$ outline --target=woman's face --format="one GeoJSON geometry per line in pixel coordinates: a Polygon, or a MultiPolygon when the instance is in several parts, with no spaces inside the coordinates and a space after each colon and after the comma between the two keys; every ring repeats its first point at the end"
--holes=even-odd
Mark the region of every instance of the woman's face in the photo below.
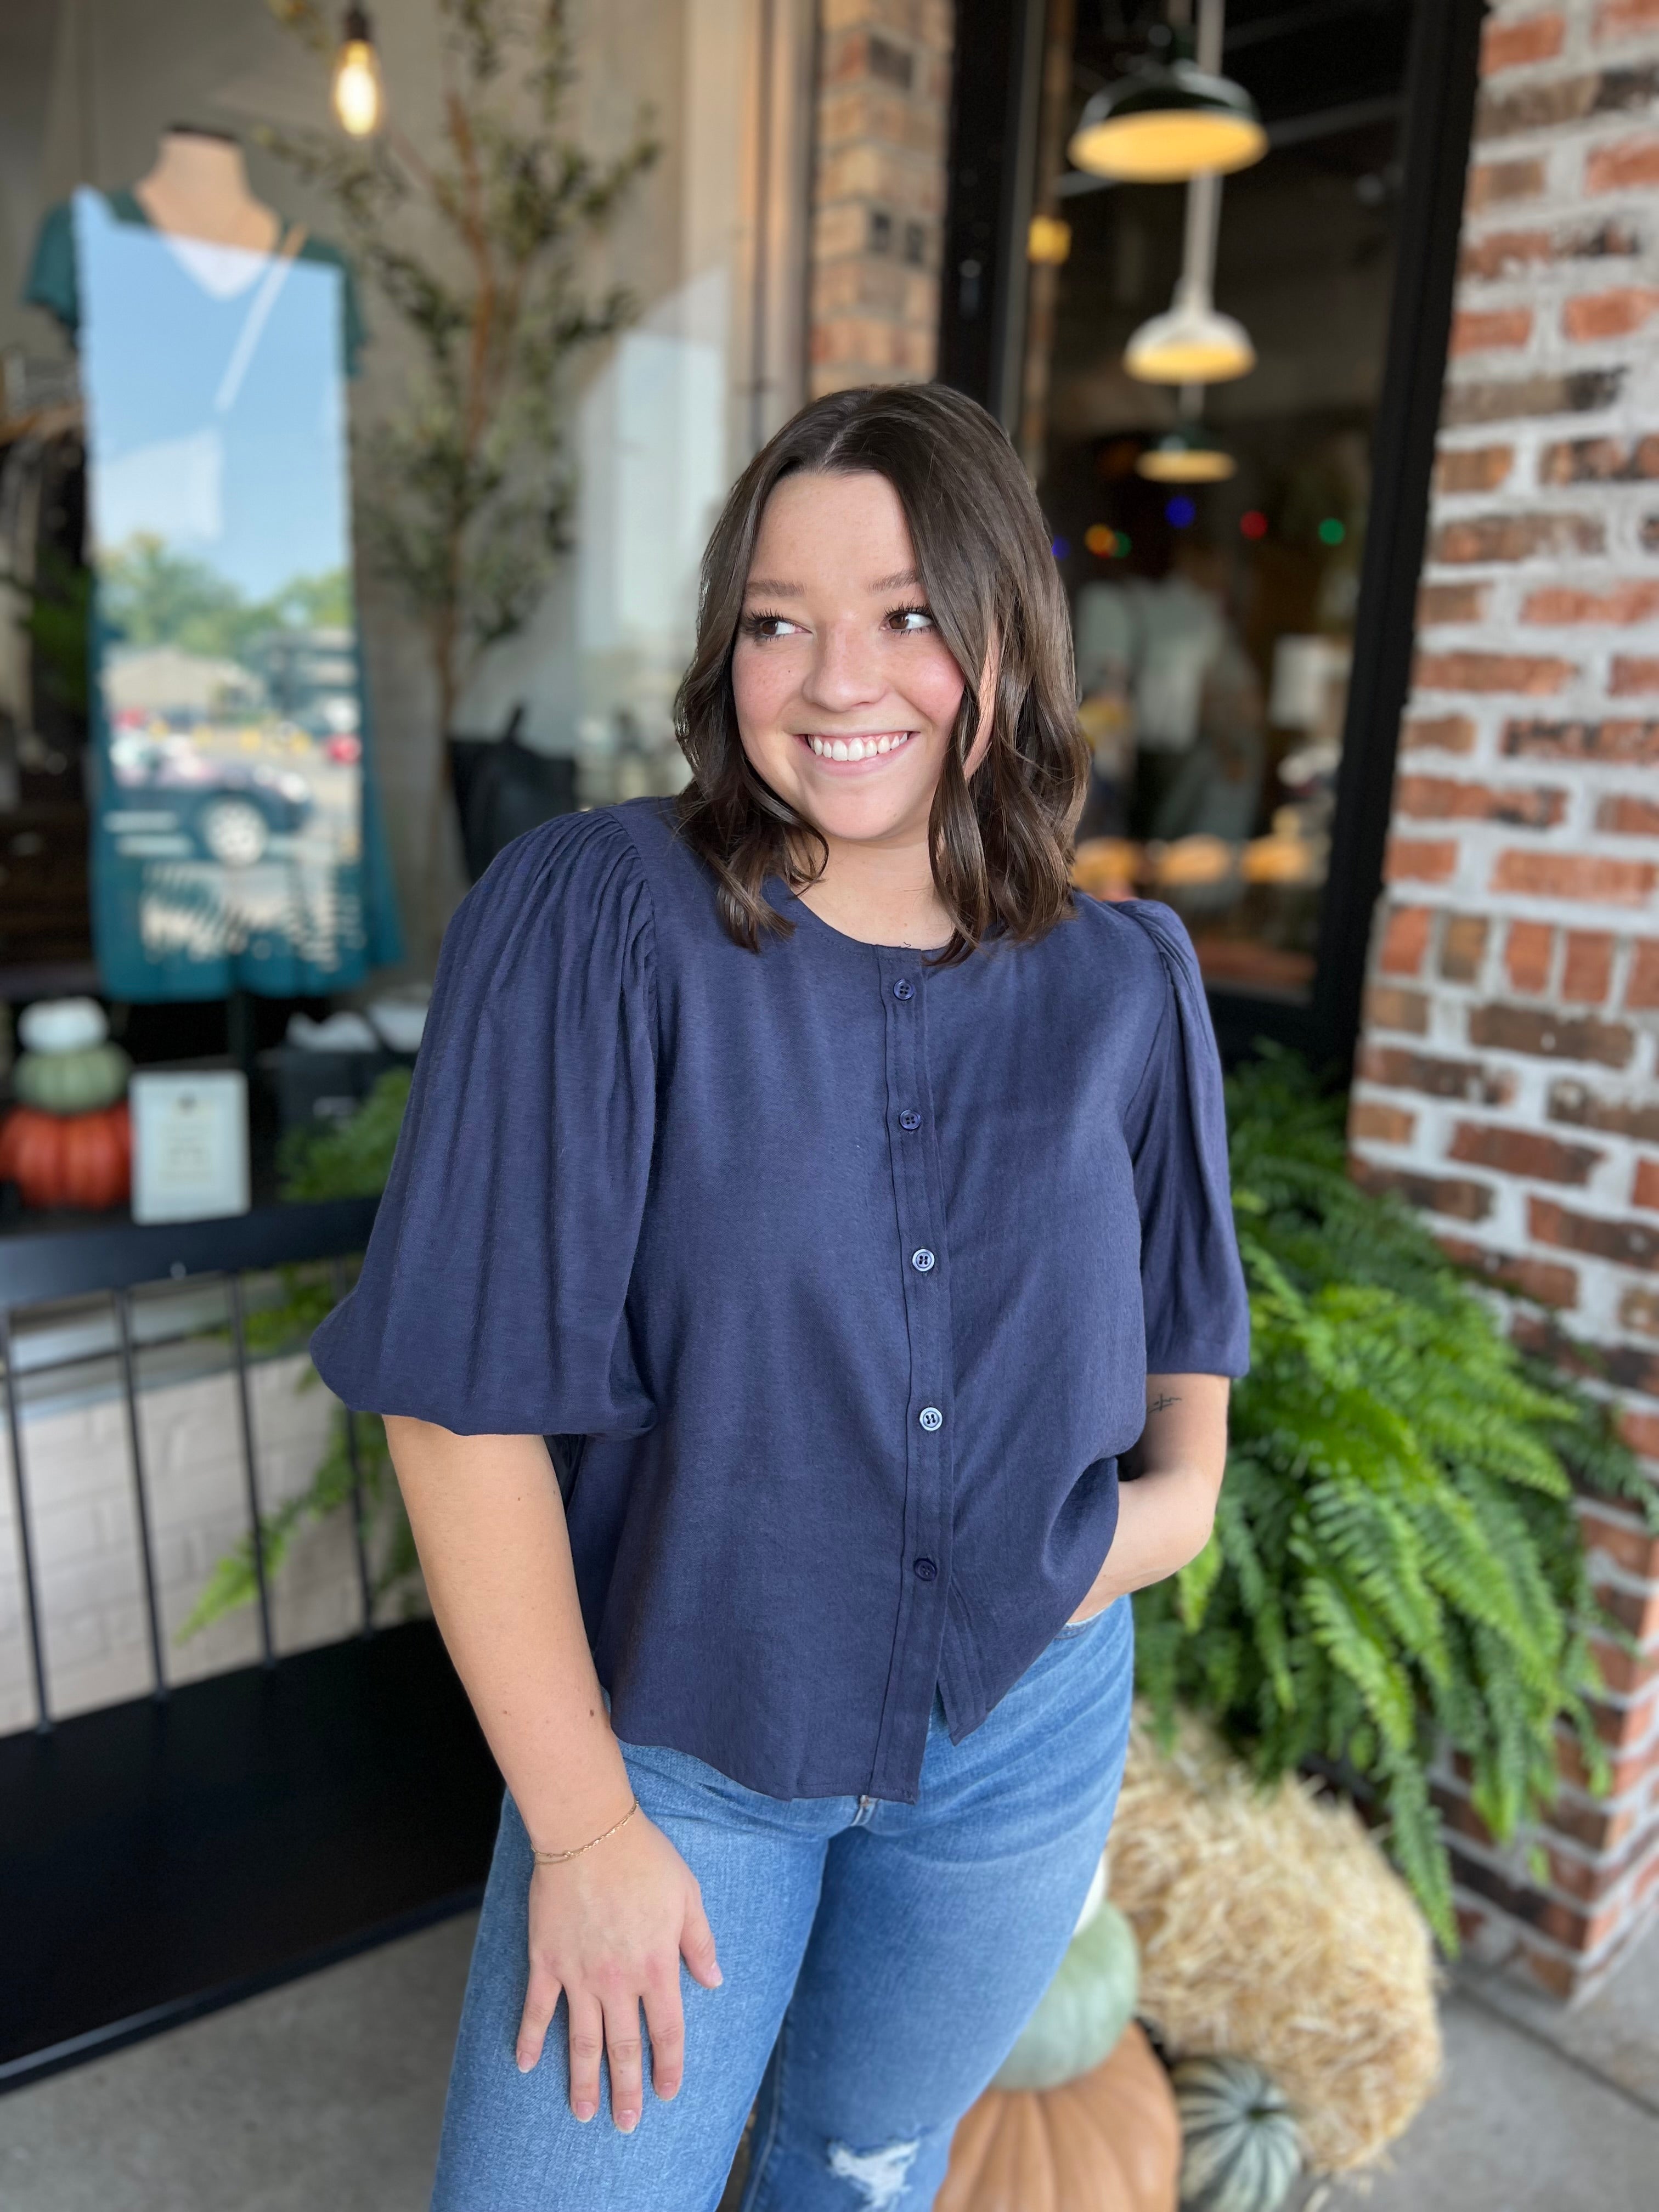
{"type": "MultiPolygon", "coordinates": [[[[915,569],[915,553],[901,502],[888,479],[876,473],[802,473],[786,477],[770,495],[757,536],[731,672],[741,741],[751,765],[775,793],[830,839],[879,843],[925,836],[933,794],[964,690],[963,676],[934,627],[915,569]]],[[[988,728],[977,738],[968,764],[970,773],[983,750],[988,728]]]]}

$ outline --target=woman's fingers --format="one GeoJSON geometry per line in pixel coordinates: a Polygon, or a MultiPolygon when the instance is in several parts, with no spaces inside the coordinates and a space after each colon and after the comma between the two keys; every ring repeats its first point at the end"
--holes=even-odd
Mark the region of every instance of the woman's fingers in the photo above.
{"type": "Polygon", "coordinates": [[[712,1989],[721,1985],[723,1978],[717,1960],[714,1936],[702,1905],[700,1892],[693,1882],[681,1934],[680,1949],[690,1972],[701,1984],[712,1989]]]}
{"type": "Polygon", "coordinates": [[[578,2121],[591,2121],[599,2109],[600,2061],[605,2041],[603,2013],[598,1998],[590,1993],[568,1990],[570,2094],[571,2108],[578,2121]]]}
{"type": "Polygon", "coordinates": [[[676,1960],[671,1969],[647,1986],[644,1996],[644,2011],[651,2044],[653,2088],[659,2098],[671,2100],[679,2091],[684,2074],[684,2023],[676,1960]]]}
{"type": "Polygon", "coordinates": [[[547,2031],[554,2015],[562,1987],[557,1978],[532,1958],[526,2000],[515,2046],[515,2060],[521,2073],[532,2070],[539,2062],[547,2031]]]}
{"type": "Polygon", "coordinates": [[[605,2039],[610,2074],[611,2116],[619,2132],[629,2133],[637,2126],[642,2110],[642,2057],[639,1999],[636,1993],[606,1998],[604,2009],[605,2039]]]}

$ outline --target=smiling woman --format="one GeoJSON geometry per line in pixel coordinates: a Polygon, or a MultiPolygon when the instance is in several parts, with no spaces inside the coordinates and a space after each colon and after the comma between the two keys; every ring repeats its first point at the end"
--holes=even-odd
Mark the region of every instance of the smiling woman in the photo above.
{"type": "Polygon", "coordinates": [[[1030,489],[1002,432],[959,395],[912,389],[836,394],[785,426],[734,489],[706,560],[697,653],[679,702],[692,795],[568,816],[507,848],[451,925],[399,1146],[359,1285],[314,1340],[323,1376],[349,1404],[382,1413],[436,1616],[509,1786],[446,2114],[434,2210],[710,2212],[759,2091],[744,2212],[927,2212],[944,2174],[954,2124],[994,2073],[1062,1956],[1100,1857],[1122,1767],[1133,1680],[1132,1591],[1168,1577],[1204,1548],[1223,1473],[1227,1380],[1245,1366],[1247,1315],[1228,1202],[1218,1070],[1191,947],[1167,909],[1073,896],[1066,872],[1082,775],[1065,608],[1030,489]]]}
{"type": "Polygon", "coordinates": [[[817,403],[769,445],[735,489],[705,557],[698,650],[679,695],[678,731],[695,776],[681,806],[686,837],[714,872],[727,931],[750,947],[791,925],[763,896],[768,877],[781,878],[819,918],[862,940],[944,948],[946,962],[963,958],[994,928],[1028,943],[1069,910],[1069,840],[1086,780],[1087,755],[1076,723],[1069,633],[1045,526],[1016,456],[984,410],[945,386],[852,390],[817,403]]]}

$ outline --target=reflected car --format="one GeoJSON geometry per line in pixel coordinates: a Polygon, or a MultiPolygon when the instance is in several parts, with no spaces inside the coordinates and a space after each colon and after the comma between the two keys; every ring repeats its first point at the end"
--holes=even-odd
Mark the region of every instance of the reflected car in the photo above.
{"type": "Polygon", "coordinates": [[[274,835],[290,835],[302,827],[313,811],[313,797],[305,780],[296,773],[264,763],[217,758],[201,752],[188,738],[172,733],[159,736],[118,729],[109,748],[114,778],[123,793],[166,804],[202,856],[228,867],[249,866],[264,857],[274,835]]]}

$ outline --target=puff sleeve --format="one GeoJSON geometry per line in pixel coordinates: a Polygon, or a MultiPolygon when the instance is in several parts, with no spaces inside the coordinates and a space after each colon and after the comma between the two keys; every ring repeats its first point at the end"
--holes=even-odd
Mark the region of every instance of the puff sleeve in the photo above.
{"type": "Polygon", "coordinates": [[[1144,1070],[1124,1118],[1141,1224],[1141,1277],[1148,1372],[1243,1375],[1249,1365],[1249,1326],[1248,1298],[1234,1231],[1220,1062],[1196,957],[1186,931],[1170,908],[1152,902],[1124,902],[1115,910],[1137,921],[1156,947],[1167,978],[1168,1000],[1144,1070]]]}
{"type": "Polygon", "coordinates": [[[560,817],[510,845],[465,901],[447,933],[407,1113],[358,1285],[313,1337],[313,1358],[325,1382],[353,1408],[423,1419],[459,1433],[636,1436],[653,1427],[655,1413],[632,1360],[624,1310],[650,1171],[655,1099],[655,987],[650,893],[631,837],[611,816],[560,817]]]}

